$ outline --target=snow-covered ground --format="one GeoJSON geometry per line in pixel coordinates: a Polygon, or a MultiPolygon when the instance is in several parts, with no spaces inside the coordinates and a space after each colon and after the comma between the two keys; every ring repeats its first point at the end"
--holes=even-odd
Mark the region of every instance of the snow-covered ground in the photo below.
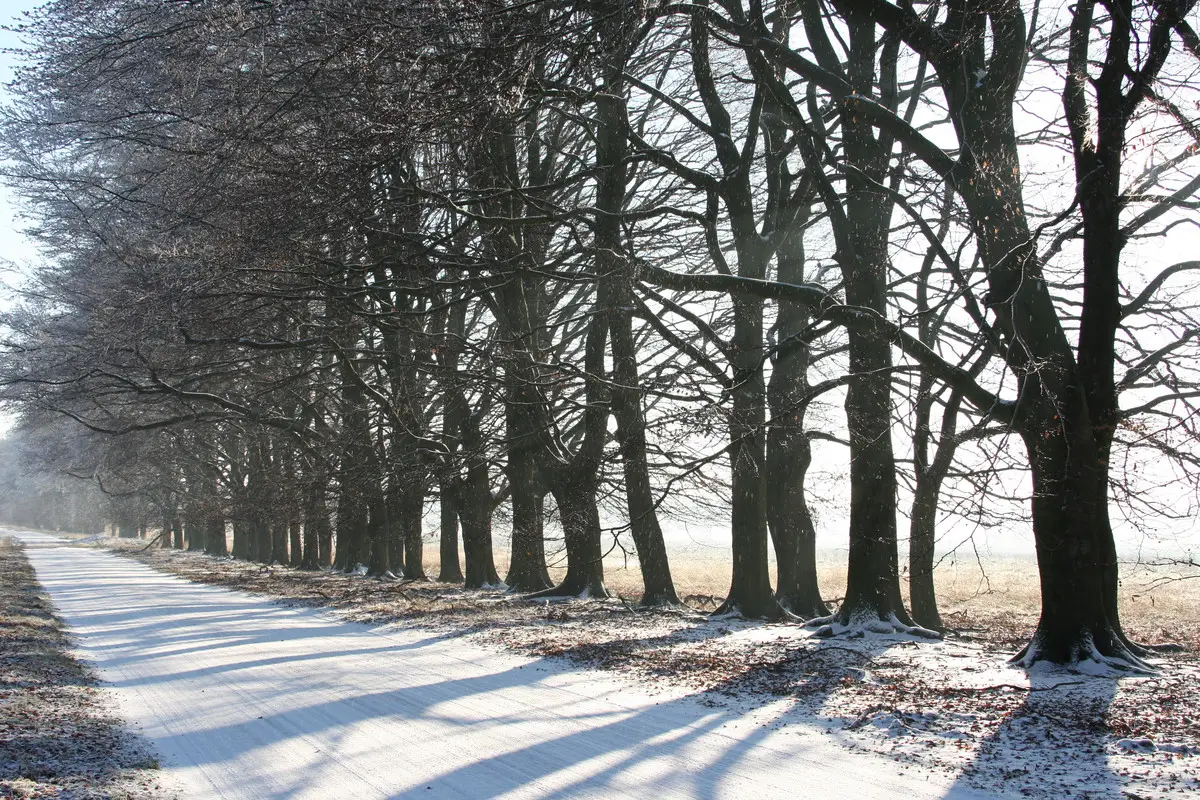
{"type": "Polygon", "coordinates": [[[1200,639],[1180,611],[1136,618],[1140,637],[1185,643],[1186,651],[1161,661],[1159,674],[1088,676],[1052,668],[1029,675],[1006,664],[1033,624],[1027,600],[983,608],[969,633],[936,643],[897,634],[827,640],[800,626],[716,618],[692,611],[639,609],[622,600],[527,601],[497,590],[466,591],[451,584],[378,580],[326,571],[309,572],[107,540],[67,550],[31,548],[69,623],[74,602],[105,623],[83,653],[104,668],[114,650],[120,667],[134,653],[133,632],[141,641],[138,673],[115,676],[132,715],[182,769],[172,770],[194,787],[214,771],[250,780],[245,797],[292,797],[333,784],[330,796],[701,796],[786,795],[896,797],[1172,798],[1200,792],[1200,639]],[[156,716],[156,706],[187,717],[197,705],[196,722],[156,716]],[[95,552],[95,547],[117,547],[126,559],[95,552]],[[140,700],[151,687],[168,699],[140,700]],[[230,753],[208,741],[212,729],[230,753]]]}
{"type": "Polygon", "coordinates": [[[258,597],[184,581],[111,554],[61,545],[50,537],[18,532],[42,583],[79,641],[79,651],[118,693],[122,713],[160,749],[166,774],[190,798],[587,797],[814,798],[966,798],[991,796],[963,785],[950,773],[900,765],[875,753],[847,751],[827,735],[828,728],[794,716],[786,699],[764,704],[709,703],[681,688],[638,687],[601,672],[567,667],[562,661],[498,652],[434,631],[349,624],[311,610],[286,608],[258,597]]]}

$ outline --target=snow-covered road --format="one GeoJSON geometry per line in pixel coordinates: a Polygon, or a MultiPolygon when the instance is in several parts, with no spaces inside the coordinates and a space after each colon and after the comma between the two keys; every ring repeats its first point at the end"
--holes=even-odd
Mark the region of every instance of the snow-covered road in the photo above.
{"type": "Polygon", "coordinates": [[[61,545],[49,536],[12,532],[26,542],[30,561],[79,643],[79,651],[118,693],[121,713],[157,745],[169,780],[182,786],[185,798],[486,798],[633,797],[874,799],[980,797],[943,774],[901,770],[896,763],[873,755],[847,752],[781,702],[751,711],[739,703],[707,705],[699,698],[629,688],[605,675],[548,661],[488,651],[466,642],[427,632],[340,622],[320,612],[285,608],[258,597],[190,583],[112,554],[61,545]]]}

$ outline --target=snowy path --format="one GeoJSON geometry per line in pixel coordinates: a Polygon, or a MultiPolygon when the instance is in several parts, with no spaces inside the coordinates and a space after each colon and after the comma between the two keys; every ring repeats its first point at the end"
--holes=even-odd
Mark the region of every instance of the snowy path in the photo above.
{"type": "Polygon", "coordinates": [[[108,553],[59,546],[50,536],[12,532],[27,543],[29,557],[65,622],[80,639],[80,651],[120,695],[121,712],[160,748],[168,780],[182,785],[186,798],[556,798],[560,797],[719,798],[895,798],[978,797],[943,774],[899,770],[890,760],[843,750],[780,703],[750,712],[736,703],[716,708],[677,694],[643,694],[597,673],[536,659],[496,653],[433,633],[338,622],[318,612],[283,608],[261,598],[191,583],[108,553]]]}

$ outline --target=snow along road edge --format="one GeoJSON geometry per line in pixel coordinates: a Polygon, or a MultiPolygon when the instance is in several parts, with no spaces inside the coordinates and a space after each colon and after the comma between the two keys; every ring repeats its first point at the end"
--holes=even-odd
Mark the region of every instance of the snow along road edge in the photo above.
{"type": "Polygon", "coordinates": [[[988,796],[955,784],[954,775],[900,769],[884,757],[844,751],[781,700],[761,707],[713,707],[676,691],[654,694],[554,661],[493,652],[434,633],[339,622],[315,611],[282,607],[262,598],[188,582],[112,554],[71,547],[49,535],[7,531],[26,543],[28,557],[86,658],[120,697],[122,712],[162,753],[165,777],[189,798],[478,798],[621,797],[772,798],[802,794],[812,799],[973,798],[988,796]]]}

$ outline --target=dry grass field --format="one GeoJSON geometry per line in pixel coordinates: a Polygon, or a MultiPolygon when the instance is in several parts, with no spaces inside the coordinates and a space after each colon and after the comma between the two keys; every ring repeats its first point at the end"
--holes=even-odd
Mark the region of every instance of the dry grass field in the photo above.
{"type": "MultiPolygon", "coordinates": [[[[944,560],[934,573],[944,622],[964,635],[988,639],[999,644],[1017,644],[1032,631],[1038,618],[1040,591],[1036,560],[1031,556],[987,556],[977,559],[973,556],[969,559],[944,560]]],[[[1200,569],[1150,566],[1126,562],[1122,565],[1121,606],[1123,624],[1138,640],[1150,643],[1177,642],[1191,649],[1200,649],[1200,569]]],[[[671,568],[678,595],[700,610],[710,610],[722,599],[730,583],[731,567],[728,558],[714,549],[691,548],[688,552],[671,554],[671,568]]],[[[846,585],[846,554],[825,550],[818,553],[818,581],[824,598],[833,604],[841,600],[846,585]]],[[[641,576],[635,559],[607,559],[605,569],[608,588],[626,599],[636,599],[641,593],[641,576]]],[[[496,550],[498,572],[503,578],[507,565],[506,553],[496,550]]],[[[436,575],[439,567],[436,559],[425,558],[426,574],[436,575]]],[[[551,567],[552,578],[560,578],[566,569],[551,567]]],[[[907,601],[907,581],[902,579],[902,589],[907,601]]]]}

